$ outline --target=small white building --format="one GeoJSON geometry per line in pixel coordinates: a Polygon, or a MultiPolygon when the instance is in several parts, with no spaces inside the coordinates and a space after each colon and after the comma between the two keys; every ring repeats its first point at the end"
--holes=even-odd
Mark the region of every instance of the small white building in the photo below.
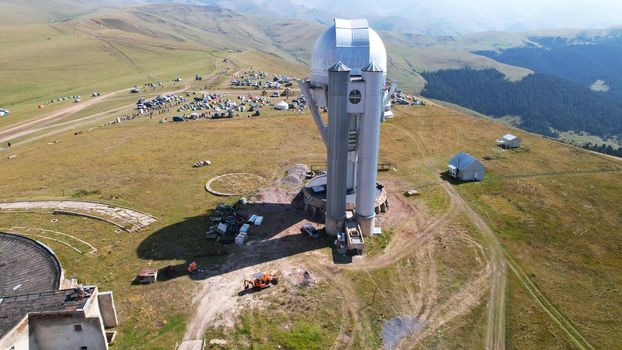
{"type": "Polygon", "coordinates": [[[478,160],[471,156],[463,152],[460,152],[451,159],[448,164],[448,174],[453,177],[462,181],[479,181],[483,180],[485,173],[485,168],[478,160]]]}
{"type": "Polygon", "coordinates": [[[31,350],[81,349],[96,350],[108,350],[117,332],[107,329],[118,326],[118,321],[112,292],[100,292],[96,286],[79,286],[75,288],[59,289],[70,282],[64,279],[61,265],[53,251],[42,243],[19,235],[0,232],[1,261],[0,272],[0,349],[31,350]]]}
{"type": "Polygon", "coordinates": [[[498,139],[496,141],[498,145],[504,148],[516,148],[520,147],[522,140],[518,137],[514,135],[510,134],[505,134],[507,135],[504,135],[498,139]]]}
{"type": "Polygon", "coordinates": [[[108,350],[108,345],[114,338],[116,332],[107,332],[105,328],[114,327],[118,325],[112,292],[99,293],[96,286],[86,286],[81,288],[47,291],[28,294],[2,297],[2,306],[0,312],[3,316],[0,326],[0,349],[48,350],[63,349],[81,349],[108,350]]]}

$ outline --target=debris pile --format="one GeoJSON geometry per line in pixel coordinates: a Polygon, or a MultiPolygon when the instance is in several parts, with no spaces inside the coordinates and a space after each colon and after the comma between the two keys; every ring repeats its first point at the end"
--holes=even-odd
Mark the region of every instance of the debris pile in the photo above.
{"type": "Polygon", "coordinates": [[[202,160],[195,162],[192,166],[196,168],[206,166],[211,164],[211,161],[207,160],[202,160]]]}
{"type": "Polygon", "coordinates": [[[299,186],[303,184],[305,179],[306,179],[307,175],[310,171],[307,165],[303,164],[296,164],[287,171],[287,175],[281,179],[281,182],[286,185],[299,186]]]}
{"type": "Polygon", "coordinates": [[[206,239],[215,239],[219,242],[224,244],[235,243],[239,245],[244,245],[248,240],[248,235],[252,226],[261,226],[265,217],[252,214],[254,215],[247,216],[237,211],[236,207],[229,205],[221,205],[217,206],[210,217],[210,226],[206,234],[206,239]]]}

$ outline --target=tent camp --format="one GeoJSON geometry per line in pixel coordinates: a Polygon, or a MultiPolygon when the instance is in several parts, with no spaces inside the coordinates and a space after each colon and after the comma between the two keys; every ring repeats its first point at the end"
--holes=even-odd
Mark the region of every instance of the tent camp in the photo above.
{"type": "Polygon", "coordinates": [[[449,161],[448,166],[449,170],[448,171],[449,175],[453,177],[462,181],[480,181],[484,178],[485,172],[485,168],[478,160],[471,156],[463,152],[457,154],[449,161]]]}
{"type": "Polygon", "coordinates": [[[496,141],[498,145],[504,148],[516,148],[520,147],[521,143],[521,139],[518,137],[514,135],[510,134],[505,134],[507,135],[504,135],[498,139],[496,141]]]}
{"type": "Polygon", "coordinates": [[[289,104],[284,101],[281,101],[275,105],[275,109],[280,110],[287,110],[289,108],[289,104]]]}

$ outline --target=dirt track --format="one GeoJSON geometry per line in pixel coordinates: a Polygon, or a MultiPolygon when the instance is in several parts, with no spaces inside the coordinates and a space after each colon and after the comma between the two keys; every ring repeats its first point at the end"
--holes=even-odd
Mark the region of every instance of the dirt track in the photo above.
{"type": "Polygon", "coordinates": [[[486,331],[486,349],[505,349],[505,300],[507,280],[507,276],[505,256],[500,244],[495,234],[480,216],[467,204],[453,187],[448,182],[443,182],[443,187],[446,191],[458,205],[470,221],[476,226],[483,237],[489,252],[492,272],[488,305],[488,321],[486,331]]]}
{"type": "MultiPolygon", "coordinates": [[[[73,105],[50,114],[41,118],[25,122],[19,124],[0,131],[0,144],[9,142],[13,139],[30,135],[50,129],[48,130],[52,130],[44,134],[31,137],[12,144],[16,146],[29,142],[87,125],[103,118],[108,118],[109,113],[114,113],[133,108],[135,105],[134,103],[114,108],[106,111],[93,114],[73,120],[59,122],[60,120],[77,113],[97,103],[102,102],[107,98],[128,90],[125,89],[96,97],[83,103],[73,105]]],[[[176,94],[186,90],[190,87],[186,85],[179,89],[168,92],[163,92],[160,94],[176,94]]]]}
{"type": "Polygon", "coordinates": [[[84,102],[74,104],[51,113],[42,117],[26,121],[9,127],[3,130],[0,130],[0,143],[8,142],[12,139],[28,135],[39,130],[44,126],[53,124],[58,120],[74,114],[103,101],[123,91],[128,91],[128,89],[124,89],[98,96],[84,102]]]}
{"type": "MultiPolygon", "coordinates": [[[[399,347],[407,350],[450,322],[466,314],[479,305],[488,292],[495,295],[503,295],[505,275],[495,267],[492,258],[487,258],[488,250],[464,234],[460,237],[476,250],[483,267],[473,279],[466,284],[446,302],[438,303],[439,286],[437,280],[437,270],[435,256],[435,239],[464,209],[464,204],[459,197],[451,195],[451,204],[447,211],[437,219],[430,222],[421,221],[415,208],[397,193],[391,197],[393,222],[400,222],[399,235],[393,239],[382,255],[371,257],[365,256],[348,265],[336,265],[324,255],[312,252],[303,256],[295,255],[253,264],[258,257],[255,252],[260,251],[264,258],[268,255],[280,256],[279,251],[292,247],[281,245],[278,239],[296,231],[299,224],[280,232],[269,240],[254,246],[262,249],[247,249],[231,258],[220,270],[207,272],[211,276],[200,282],[200,290],[195,299],[197,307],[195,314],[189,322],[184,340],[188,342],[202,338],[207,328],[215,325],[232,326],[237,312],[245,306],[256,305],[254,299],[241,297],[235,293],[241,290],[241,280],[256,271],[270,271],[278,267],[281,271],[290,267],[304,267],[308,261],[314,261],[314,273],[331,281],[344,297],[341,310],[342,326],[332,349],[352,349],[356,333],[364,338],[363,330],[358,319],[358,313],[361,307],[355,298],[350,283],[339,272],[343,270],[355,270],[366,271],[371,281],[379,291],[379,298],[383,298],[393,307],[396,314],[412,314],[426,326],[411,332],[410,336],[403,340],[399,347]],[[409,255],[421,272],[416,276],[405,275],[405,282],[419,285],[419,293],[410,292],[406,305],[398,305],[392,302],[369,272],[374,269],[388,266],[409,255]],[[490,282],[494,275],[499,282],[490,282]],[[346,321],[351,328],[345,326],[346,321]]],[[[498,330],[504,330],[503,316],[495,306],[503,305],[503,298],[492,298],[491,309],[500,316],[493,319],[491,334],[498,330]]],[[[284,192],[272,191],[280,195],[270,200],[280,199],[283,203],[290,203],[284,192]]],[[[493,337],[495,344],[503,344],[503,334],[493,337]]]]}

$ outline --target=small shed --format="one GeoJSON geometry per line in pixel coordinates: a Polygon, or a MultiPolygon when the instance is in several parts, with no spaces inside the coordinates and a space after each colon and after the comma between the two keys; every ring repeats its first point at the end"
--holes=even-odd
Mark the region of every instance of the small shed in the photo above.
{"type": "Polygon", "coordinates": [[[449,175],[453,177],[462,181],[479,181],[483,180],[485,173],[485,169],[483,165],[478,160],[471,156],[463,152],[457,154],[449,161],[448,166],[449,170],[448,171],[449,175]]]}
{"type": "Polygon", "coordinates": [[[498,145],[504,148],[516,148],[520,147],[522,140],[518,137],[514,135],[510,134],[505,134],[507,135],[504,135],[498,139],[496,141],[498,145]]]}

